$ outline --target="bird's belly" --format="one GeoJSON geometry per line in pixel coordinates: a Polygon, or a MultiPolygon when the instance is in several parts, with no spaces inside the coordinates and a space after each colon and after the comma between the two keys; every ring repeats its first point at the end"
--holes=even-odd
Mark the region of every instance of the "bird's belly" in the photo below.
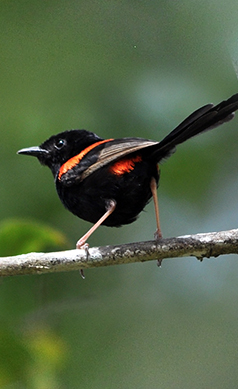
{"type": "Polygon", "coordinates": [[[141,169],[141,165],[139,171],[135,169],[133,172],[127,173],[121,176],[111,175],[105,174],[104,169],[97,171],[78,184],[67,187],[58,184],[57,187],[58,194],[65,207],[69,209],[72,213],[81,218],[92,223],[96,223],[102,215],[106,212],[108,203],[112,199],[116,201],[116,210],[102,223],[107,226],[113,226],[117,227],[124,224],[128,224],[133,222],[144,208],[151,198],[150,180],[154,176],[158,182],[158,176],[156,167],[151,171],[147,169],[141,169]]]}

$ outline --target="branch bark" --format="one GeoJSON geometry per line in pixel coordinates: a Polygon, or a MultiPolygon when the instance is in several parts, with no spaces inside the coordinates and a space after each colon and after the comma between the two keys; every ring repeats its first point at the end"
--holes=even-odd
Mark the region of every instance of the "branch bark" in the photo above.
{"type": "Polygon", "coordinates": [[[208,258],[226,254],[238,254],[238,229],[234,229],[228,231],[204,233],[193,235],[189,235],[173,238],[161,239],[157,241],[149,241],[125,244],[116,246],[93,247],[88,250],[88,259],[85,249],[45,253],[32,253],[0,258],[0,276],[6,276],[47,273],[78,270],[103,266],[140,262],[155,260],[162,261],[162,259],[180,257],[186,257],[191,256],[201,260],[205,257],[208,258]]]}

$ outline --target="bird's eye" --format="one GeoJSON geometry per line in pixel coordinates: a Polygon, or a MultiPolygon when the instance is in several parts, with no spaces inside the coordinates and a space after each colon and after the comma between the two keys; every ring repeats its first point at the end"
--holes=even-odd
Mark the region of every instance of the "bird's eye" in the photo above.
{"type": "Polygon", "coordinates": [[[54,145],[56,149],[60,150],[61,149],[65,146],[66,142],[64,139],[60,139],[54,144],[56,145],[54,145]]]}

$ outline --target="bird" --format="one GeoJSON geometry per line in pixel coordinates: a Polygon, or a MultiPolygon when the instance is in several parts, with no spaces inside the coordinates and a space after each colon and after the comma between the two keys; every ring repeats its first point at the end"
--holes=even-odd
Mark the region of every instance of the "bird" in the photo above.
{"type": "Polygon", "coordinates": [[[94,133],[83,129],[75,130],[68,130],[52,136],[40,145],[19,150],[17,154],[22,154],[37,157],[41,164],[49,167],[53,175],[58,196],[65,207],[76,216],[94,224],[77,242],[76,247],[80,248],[85,246],[89,237],[101,224],[110,227],[117,227],[134,222],[150,200],[153,198],[155,208],[156,226],[155,239],[160,239],[162,235],[159,214],[157,191],[160,175],[159,164],[173,153],[178,145],[199,134],[217,127],[231,120],[238,108],[238,93],[216,105],[207,104],[193,112],[172,131],[160,141],[156,141],[137,137],[114,138],[106,139],[100,137],[94,133]]]}

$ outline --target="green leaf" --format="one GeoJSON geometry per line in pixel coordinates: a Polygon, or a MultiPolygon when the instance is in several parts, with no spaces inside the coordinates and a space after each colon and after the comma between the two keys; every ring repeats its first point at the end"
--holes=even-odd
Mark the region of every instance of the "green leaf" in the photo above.
{"type": "Polygon", "coordinates": [[[40,223],[39,222],[14,219],[8,219],[0,224],[0,255],[3,256],[15,255],[35,251],[44,251],[56,249],[56,250],[63,249],[69,247],[69,243],[66,238],[62,233],[57,230],[50,227],[46,224],[40,223]]]}

